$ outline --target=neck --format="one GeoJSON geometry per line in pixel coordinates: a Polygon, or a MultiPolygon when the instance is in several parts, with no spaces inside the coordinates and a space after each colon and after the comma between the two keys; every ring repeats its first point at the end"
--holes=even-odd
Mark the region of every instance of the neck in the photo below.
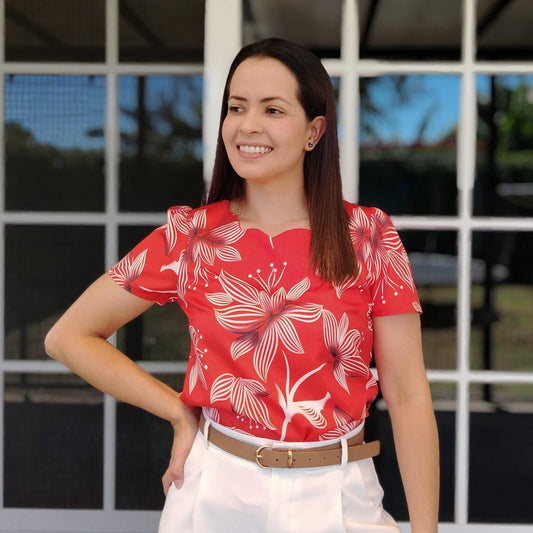
{"type": "Polygon", "coordinates": [[[279,189],[247,183],[244,201],[232,204],[232,209],[239,218],[241,225],[244,229],[251,228],[257,228],[270,235],[275,235],[283,231],[299,227],[309,228],[307,201],[303,187],[296,187],[292,190],[285,187],[279,189]]]}

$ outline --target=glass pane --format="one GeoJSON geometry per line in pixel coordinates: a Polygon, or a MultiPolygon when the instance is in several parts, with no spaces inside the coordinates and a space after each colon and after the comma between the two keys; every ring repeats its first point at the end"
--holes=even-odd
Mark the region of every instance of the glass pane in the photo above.
{"type": "Polygon", "coordinates": [[[103,466],[103,403],[101,394],[73,375],[7,374],[4,398],[5,403],[4,440],[4,507],[97,509],[102,507],[103,466]]]}
{"type": "MultiPolygon", "coordinates": [[[[370,414],[365,423],[365,440],[370,441],[376,439],[381,440],[381,454],[374,459],[377,473],[384,490],[384,507],[397,520],[403,521],[408,520],[407,508],[395,452],[390,418],[383,400],[379,399],[371,409],[370,414]]],[[[435,412],[440,439],[440,453],[441,473],[440,502],[439,517],[441,521],[454,521],[454,492],[455,436],[455,386],[450,384],[432,384],[431,389],[434,400],[435,412]]]]}
{"type": "Polygon", "coordinates": [[[517,0],[502,2],[497,2],[493,0],[477,0],[477,55],[478,59],[524,60],[533,58],[533,35],[531,31],[531,0],[517,0]]]}
{"type": "Polygon", "coordinates": [[[474,193],[474,211],[475,215],[533,217],[533,74],[523,75],[477,75],[478,111],[478,145],[476,179],[474,193]]]}
{"type": "Polygon", "coordinates": [[[428,231],[401,231],[401,238],[408,253],[423,312],[421,319],[423,331],[424,356],[427,368],[436,369],[454,369],[456,365],[457,339],[456,317],[457,295],[457,275],[456,232],[428,231]]]}
{"type": "Polygon", "coordinates": [[[473,240],[474,266],[472,292],[471,296],[473,313],[471,337],[471,366],[475,369],[503,370],[508,371],[533,370],[533,332],[531,328],[531,318],[533,314],[533,279],[530,266],[533,259],[533,234],[526,232],[475,232],[473,240]]]}
{"type": "Polygon", "coordinates": [[[5,0],[6,60],[11,61],[87,61],[92,62],[105,60],[105,0],[46,0],[5,0]]]}
{"type": "Polygon", "coordinates": [[[82,211],[96,211],[104,209],[104,139],[103,135],[106,99],[105,90],[105,78],[101,76],[23,75],[7,75],[5,79],[6,205],[7,210],[82,211]]]}
{"type": "Polygon", "coordinates": [[[119,56],[121,62],[203,62],[204,26],[204,1],[192,0],[169,1],[165,0],[119,0],[119,56]]]}
{"type": "Polygon", "coordinates": [[[533,457],[527,452],[533,448],[533,385],[491,385],[494,392],[494,403],[475,401],[482,397],[481,385],[472,386],[473,401],[471,405],[470,420],[471,427],[470,444],[469,520],[473,522],[488,522],[533,524],[533,508],[531,504],[531,480],[533,476],[533,457]]]}
{"type": "Polygon", "coordinates": [[[326,9],[323,2],[319,1],[299,0],[243,0],[243,44],[247,44],[270,37],[282,38],[296,42],[310,49],[321,58],[340,57],[340,37],[342,10],[342,0],[328,0],[326,9]]]}
{"type": "Polygon", "coordinates": [[[462,0],[426,0],[422,3],[418,0],[390,0],[382,3],[370,0],[358,0],[359,8],[360,55],[363,58],[405,59],[460,59],[462,0]]]}
{"type": "Polygon", "coordinates": [[[104,271],[104,230],[98,227],[80,226],[29,226],[7,225],[5,233],[6,259],[5,286],[5,348],[6,359],[45,359],[43,340],[47,331],[62,313],[87,286],[104,271]]]}
{"type": "MultiPolygon", "coordinates": [[[[162,489],[161,478],[168,465],[173,435],[172,429],[169,423],[137,408],[119,402],[117,407],[116,500],[116,508],[123,510],[160,510],[164,503],[164,494],[162,489]]],[[[183,376],[158,375],[157,377],[172,387],[176,390],[182,390],[183,384],[183,376]]]]}
{"type": "MultiPolygon", "coordinates": [[[[188,361],[190,346],[190,338],[187,318],[177,303],[170,303],[164,306],[154,305],[146,312],[129,323],[119,330],[117,338],[117,346],[130,357],[137,360],[172,361],[188,361]]],[[[129,251],[145,236],[154,228],[131,226],[120,227],[119,237],[121,257],[129,251]]]]}
{"type": "Polygon", "coordinates": [[[419,75],[363,77],[360,81],[360,200],[362,204],[379,206],[390,214],[435,215],[452,215],[457,213],[456,158],[459,88],[459,77],[454,75],[419,75]]]}
{"type": "Polygon", "coordinates": [[[121,76],[119,80],[119,96],[121,143],[120,184],[120,208],[125,211],[165,211],[169,206],[179,204],[198,206],[203,193],[202,132],[202,118],[201,113],[203,80],[201,76],[121,76]]]}

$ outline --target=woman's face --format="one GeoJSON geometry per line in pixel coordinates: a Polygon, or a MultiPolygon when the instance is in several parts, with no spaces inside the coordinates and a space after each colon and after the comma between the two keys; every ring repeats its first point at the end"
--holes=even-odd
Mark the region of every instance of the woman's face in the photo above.
{"type": "Polygon", "coordinates": [[[289,180],[299,180],[303,182],[303,168],[304,156],[310,142],[315,143],[317,118],[309,122],[297,97],[298,86],[296,78],[288,68],[280,62],[271,58],[249,58],[242,62],[235,71],[229,87],[228,110],[222,126],[222,138],[231,164],[238,175],[248,181],[285,183],[289,180]]]}

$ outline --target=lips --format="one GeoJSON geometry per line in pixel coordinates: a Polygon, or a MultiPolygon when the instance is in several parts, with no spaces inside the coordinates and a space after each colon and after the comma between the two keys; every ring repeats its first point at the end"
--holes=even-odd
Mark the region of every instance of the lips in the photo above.
{"type": "Polygon", "coordinates": [[[270,148],[272,147],[264,146],[239,145],[238,148],[240,152],[242,152],[250,154],[264,154],[269,153],[274,149],[270,148]]]}

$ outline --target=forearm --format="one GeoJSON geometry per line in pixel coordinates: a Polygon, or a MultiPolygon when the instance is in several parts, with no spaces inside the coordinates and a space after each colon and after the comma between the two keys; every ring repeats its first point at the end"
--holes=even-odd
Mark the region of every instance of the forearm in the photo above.
{"type": "Polygon", "coordinates": [[[439,493],[439,455],[437,430],[430,395],[423,395],[418,397],[412,397],[388,406],[393,428],[396,451],[402,479],[408,506],[412,533],[433,533],[437,532],[439,493]]]}
{"type": "Polygon", "coordinates": [[[127,403],[132,404],[172,423],[176,423],[185,415],[187,410],[179,398],[178,392],[155,378],[145,371],[106,340],[100,337],[71,335],[59,325],[48,336],[46,342],[46,349],[49,355],[63,364],[99,390],[127,403]]]}
{"type": "Polygon", "coordinates": [[[106,273],[97,280],[77,299],[52,328],[45,338],[45,349],[49,355],[63,364],[98,389],[120,400],[141,408],[178,426],[185,419],[190,422],[192,412],[180,401],[178,392],[155,378],[140,368],[137,364],[106,340],[114,332],[149,308],[152,303],[136,297],[118,286],[106,273]]]}

